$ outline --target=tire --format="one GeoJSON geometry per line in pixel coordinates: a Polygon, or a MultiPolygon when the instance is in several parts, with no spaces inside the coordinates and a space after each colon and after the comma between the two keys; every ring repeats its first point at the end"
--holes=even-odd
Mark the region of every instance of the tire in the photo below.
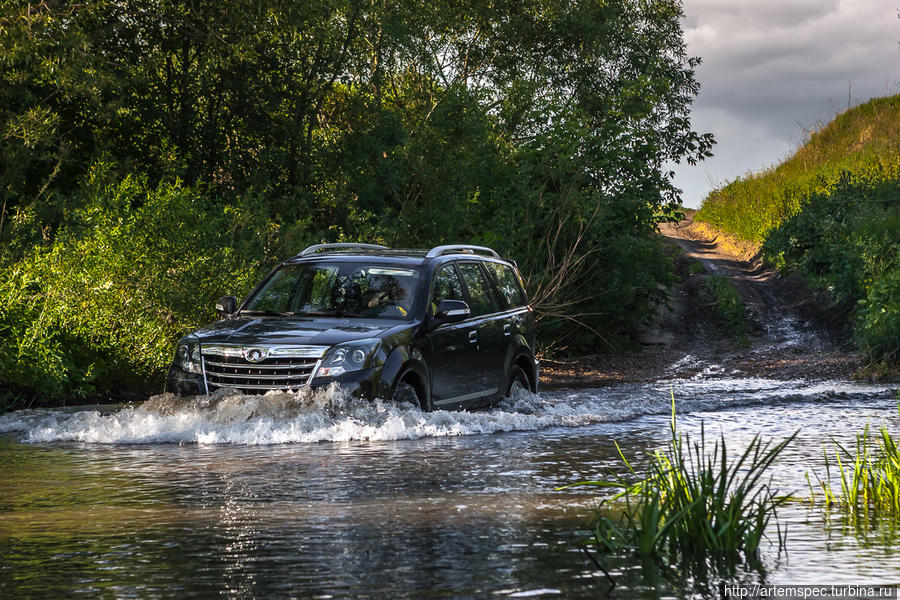
{"type": "Polygon", "coordinates": [[[527,376],[520,366],[514,365],[510,371],[505,390],[504,398],[508,398],[516,394],[523,390],[528,392],[532,391],[530,383],[527,376]]]}
{"type": "Polygon", "coordinates": [[[405,380],[402,380],[396,384],[392,392],[391,398],[392,402],[397,403],[407,402],[411,404],[415,407],[422,410],[429,410],[424,406],[422,401],[419,397],[419,393],[412,384],[405,380]]]}

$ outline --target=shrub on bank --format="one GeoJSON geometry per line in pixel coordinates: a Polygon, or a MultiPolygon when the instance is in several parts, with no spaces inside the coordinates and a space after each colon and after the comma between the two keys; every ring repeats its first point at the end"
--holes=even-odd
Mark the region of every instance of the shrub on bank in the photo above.
{"type": "Polygon", "coordinates": [[[213,303],[222,293],[245,293],[267,268],[275,231],[263,216],[245,206],[214,206],[203,193],[176,183],[150,188],[142,177],[113,182],[104,179],[104,169],[97,169],[81,192],[80,207],[49,243],[33,247],[22,259],[5,264],[0,283],[0,343],[10,350],[0,355],[0,369],[8,386],[7,395],[17,390],[38,390],[42,400],[67,401],[123,388],[139,388],[162,373],[169,360],[173,339],[214,316],[213,303]]]}
{"type": "Polygon", "coordinates": [[[766,259],[780,268],[797,270],[816,286],[826,290],[834,301],[846,305],[855,325],[855,336],[859,346],[871,361],[897,362],[900,357],[900,234],[900,172],[876,170],[860,174],[844,174],[830,192],[817,194],[806,203],[801,211],[770,232],[763,246],[763,254],[766,259]]]}
{"type": "Polygon", "coordinates": [[[735,340],[744,340],[744,336],[749,332],[750,326],[746,313],[746,308],[733,283],[727,278],[717,275],[710,275],[705,282],[706,291],[711,300],[713,308],[720,326],[728,336],[735,340]]]}

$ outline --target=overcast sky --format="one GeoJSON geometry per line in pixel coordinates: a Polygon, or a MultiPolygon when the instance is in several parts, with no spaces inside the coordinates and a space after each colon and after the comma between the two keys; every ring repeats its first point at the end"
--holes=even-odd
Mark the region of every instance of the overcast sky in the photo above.
{"type": "Polygon", "coordinates": [[[873,98],[900,93],[900,0],[685,0],[684,34],[689,54],[703,58],[696,74],[702,88],[694,104],[693,121],[696,132],[711,132],[716,136],[715,156],[694,167],[676,165],[676,185],[682,189],[685,206],[694,207],[713,189],[737,177],[776,164],[789,155],[807,138],[804,131],[831,120],[836,113],[848,108],[848,87],[852,106],[873,98]]]}

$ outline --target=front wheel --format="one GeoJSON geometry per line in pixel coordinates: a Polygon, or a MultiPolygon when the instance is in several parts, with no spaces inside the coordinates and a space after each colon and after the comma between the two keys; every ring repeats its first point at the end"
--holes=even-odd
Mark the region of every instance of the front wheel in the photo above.
{"type": "Polygon", "coordinates": [[[410,404],[419,409],[426,411],[430,411],[430,406],[427,406],[420,394],[416,387],[406,380],[401,380],[394,387],[391,397],[392,402],[399,404],[405,402],[410,404]]]}
{"type": "Polygon", "coordinates": [[[510,371],[506,387],[504,398],[514,398],[522,392],[530,392],[531,390],[530,384],[526,374],[520,366],[513,366],[510,371]]]}

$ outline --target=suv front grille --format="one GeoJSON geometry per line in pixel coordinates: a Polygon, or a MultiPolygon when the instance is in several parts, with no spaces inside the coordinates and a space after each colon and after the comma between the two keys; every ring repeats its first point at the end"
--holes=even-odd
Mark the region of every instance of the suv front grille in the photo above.
{"type": "Polygon", "coordinates": [[[209,394],[221,388],[230,387],[247,394],[262,393],[271,390],[294,390],[309,383],[326,348],[318,346],[266,347],[252,347],[213,345],[203,347],[202,352],[204,374],[209,394]],[[253,353],[261,354],[264,358],[252,361],[246,357],[256,358],[253,353]]]}

